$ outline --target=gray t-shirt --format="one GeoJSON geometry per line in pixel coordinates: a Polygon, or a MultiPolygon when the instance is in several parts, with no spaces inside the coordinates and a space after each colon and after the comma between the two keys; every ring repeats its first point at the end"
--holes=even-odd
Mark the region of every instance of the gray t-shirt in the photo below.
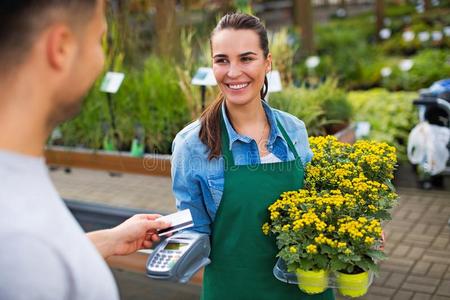
{"type": "Polygon", "coordinates": [[[80,299],[84,300],[93,299],[119,299],[118,292],[112,274],[105,262],[66,207],[54,188],[49,178],[47,169],[43,159],[0,151],[0,300],[35,299],[80,299]]]}

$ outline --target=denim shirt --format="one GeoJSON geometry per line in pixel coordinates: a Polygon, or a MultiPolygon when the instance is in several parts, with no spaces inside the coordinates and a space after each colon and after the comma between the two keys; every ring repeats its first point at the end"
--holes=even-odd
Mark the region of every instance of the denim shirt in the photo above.
{"type": "MultiPolygon", "coordinates": [[[[199,119],[187,126],[176,135],[172,147],[171,171],[172,179],[172,187],[178,210],[190,209],[194,223],[192,230],[203,233],[211,234],[210,225],[214,222],[215,216],[221,200],[224,188],[224,162],[223,157],[208,160],[209,148],[198,138],[201,125],[199,119]]],[[[270,127],[270,131],[267,146],[267,150],[272,153],[282,161],[294,160],[294,155],[289,149],[287,143],[277,125],[276,120],[278,119],[286,131],[296,149],[301,160],[304,164],[312,159],[312,153],[309,146],[307,133],[304,123],[296,117],[284,112],[272,108],[263,100],[263,105],[270,127]]],[[[232,153],[236,165],[255,165],[261,163],[257,144],[252,138],[238,134],[232,126],[226,114],[223,103],[222,113],[229,139],[229,147],[232,153]]]]}

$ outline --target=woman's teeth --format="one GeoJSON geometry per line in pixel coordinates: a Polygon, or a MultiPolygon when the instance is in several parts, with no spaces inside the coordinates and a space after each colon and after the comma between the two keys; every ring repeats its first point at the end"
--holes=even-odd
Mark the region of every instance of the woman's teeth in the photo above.
{"type": "Polygon", "coordinates": [[[243,83],[245,84],[230,84],[227,86],[231,89],[237,90],[240,89],[244,88],[248,86],[248,83],[243,83]]]}

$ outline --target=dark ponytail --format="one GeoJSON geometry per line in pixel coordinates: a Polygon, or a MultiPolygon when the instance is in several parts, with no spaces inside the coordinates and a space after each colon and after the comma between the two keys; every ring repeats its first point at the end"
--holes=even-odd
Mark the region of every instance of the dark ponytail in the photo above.
{"type": "MultiPolygon", "coordinates": [[[[207,146],[210,151],[208,158],[209,160],[220,157],[221,151],[221,147],[220,116],[222,103],[224,102],[224,95],[220,92],[215,101],[208,106],[203,112],[200,118],[201,126],[199,137],[202,142],[207,146]]],[[[211,34],[210,45],[212,37],[218,32],[224,29],[236,29],[234,30],[245,29],[252,30],[258,35],[261,48],[265,57],[267,58],[269,53],[267,32],[264,26],[258,18],[251,15],[239,13],[230,13],[221,18],[221,19],[211,34]]],[[[268,90],[268,82],[267,77],[265,77],[263,86],[260,92],[261,100],[266,97],[268,90]]]]}

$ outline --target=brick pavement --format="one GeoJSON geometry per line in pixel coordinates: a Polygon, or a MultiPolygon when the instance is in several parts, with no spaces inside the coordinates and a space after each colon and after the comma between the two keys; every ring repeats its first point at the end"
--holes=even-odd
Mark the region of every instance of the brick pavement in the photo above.
{"type": "Polygon", "coordinates": [[[120,207],[127,207],[152,210],[163,214],[167,214],[176,211],[175,202],[171,192],[171,183],[170,178],[159,176],[152,176],[129,174],[119,174],[119,176],[110,176],[108,172],[83,169],[73,168],[71,173],[65,173],[61,167],[60,169],[50,172],[50,176],[62,197],[67,199],[104,204],[120,207]]]}
{"type": "Polygon", "coordinates": [[[393,211],[393,219],[385,225],[386,239],[386,252],[390,256],[388,260],[381,263],[380,273],[369,293],[364,299],[445,299],[450,300],[450,229],[448,225],[448,220],[450,216],[450,193],[446,191],[425,191],[408,188],[399,188],[400,203],[393,211]]]}
{"type": "MultiPolygon", "coordinates": [[[[450,229],[447,223],[450,216],[450,191],[424,191],[412,188],[399,188],[400,199],[399,204],[393,211],[393,219],[385,225],[387,243],[385,248],[390,257],[387,261],[381,263],[380,273],[367,295],[361,298],[370,300],[393,299],[397,300],[410,299],[417,300],[421,299],[450,300],[450,229]]],[[[170,190],[170,178],[125,174],[120,177],[111,177],[105,172],[76,169],[71,174],[67,174],[60,170],[50,173],[57,188],[63,197],[78,200],[101,203],[124,207],[144,208],[165,213],[175,211],[174,200],[170,190]]],[[[343,296],[337,299],[345,299],[343,296]]]]}

